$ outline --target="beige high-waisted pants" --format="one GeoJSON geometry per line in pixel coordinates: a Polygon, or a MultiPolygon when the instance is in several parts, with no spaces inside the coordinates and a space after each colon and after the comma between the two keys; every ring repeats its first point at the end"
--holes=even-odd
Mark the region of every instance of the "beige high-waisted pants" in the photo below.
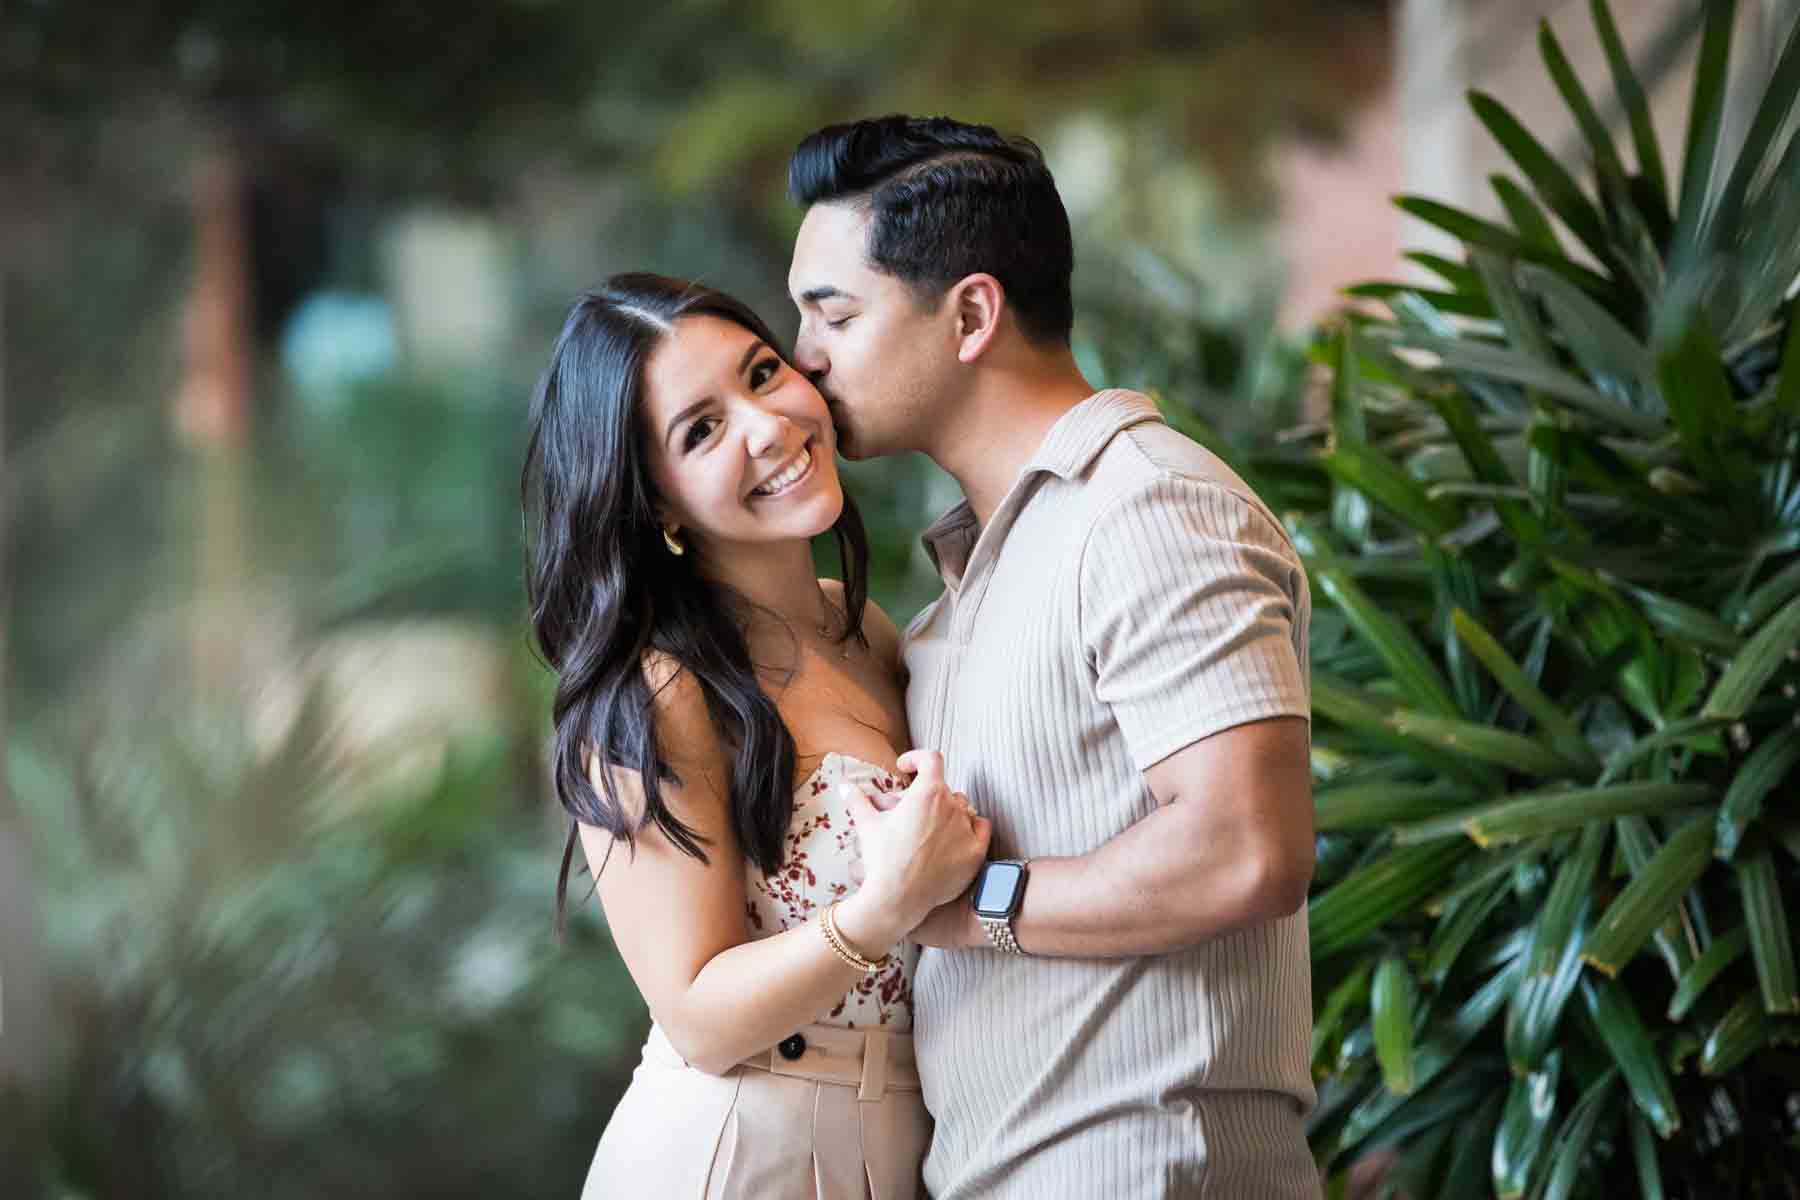
{"type": "Polygon", "coordinates": [[[932,1127],[922,1103],[910,1035],[808,1024],[794,1038],[715,1077],[685,1064],[658,1027],[653,1027],[629,1087],[607,1125],[587,1179],[581,1200],[915,1200],[922,1195],[920,1174],[932,1127]]]}

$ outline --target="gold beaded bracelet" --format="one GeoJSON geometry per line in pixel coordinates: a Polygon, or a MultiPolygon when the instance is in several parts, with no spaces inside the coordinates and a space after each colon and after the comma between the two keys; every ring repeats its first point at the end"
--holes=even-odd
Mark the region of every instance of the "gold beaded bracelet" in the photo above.
{"type": "Polygon", "coordinates": [[[849,946],[836,925],[835,910],[842,901],[834,901],[823,910],[820,927],[827,943],[835,954],[845,963],[867,973],[875,973],[887,965],[891,956],[886,954],[877,960],[871,960],[859,954],[849,946]]]}

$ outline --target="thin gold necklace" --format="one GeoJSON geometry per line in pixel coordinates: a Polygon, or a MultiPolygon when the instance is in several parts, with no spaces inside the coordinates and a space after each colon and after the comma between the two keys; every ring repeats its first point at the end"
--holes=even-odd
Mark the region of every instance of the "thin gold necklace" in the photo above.
{"type": "MultiPolygon", "coordinates": [[[[817,631],[820,638],[831,643],[834,639],[832,623],[829,617],[836,615],[836,611],[827,598],[821,592],[821,603],[823,608],[828,615],[828,619],[819,623],[817,631]]],[[[847,661],[851,656],[850,642],[847,636],[841,643],[840,657],[847,661]]]]}

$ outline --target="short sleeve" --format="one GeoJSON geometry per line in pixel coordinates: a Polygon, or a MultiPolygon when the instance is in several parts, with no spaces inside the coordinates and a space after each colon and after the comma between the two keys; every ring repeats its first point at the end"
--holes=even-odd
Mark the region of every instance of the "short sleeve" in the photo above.
{"type": "Polygon", "coordinates": [[[1094,524],[1083,552],[1079,579],[1081,634],[1099,698],[1111,711],[1140,770],[1190,744],[1232,726],[1278,716],[1310,717],[1305,650],[1310,603],[1304,571],[1284,533],[1258,505],[1212,482],[1164,475],[1114,500],[1094,524]]]}

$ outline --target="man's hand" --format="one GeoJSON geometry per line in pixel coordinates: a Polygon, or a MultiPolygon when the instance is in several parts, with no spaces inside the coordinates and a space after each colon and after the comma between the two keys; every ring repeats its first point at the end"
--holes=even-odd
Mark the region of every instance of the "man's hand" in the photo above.
{"type": "Polygon", "coordinates": [[[908,935],[908,939],[921,945],[942,948],[975,948],[987,946],[988,942],[974,914],[969,893],[965,893],[937,907],[908,935]]]}

